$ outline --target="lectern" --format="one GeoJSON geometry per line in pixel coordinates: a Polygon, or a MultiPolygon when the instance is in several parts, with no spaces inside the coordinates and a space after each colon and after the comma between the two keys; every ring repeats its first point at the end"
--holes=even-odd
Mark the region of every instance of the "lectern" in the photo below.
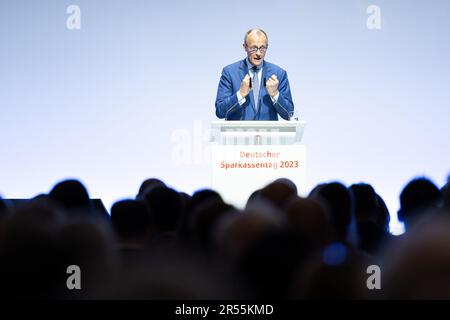
{"type": "Polygon", "coordinates": [[[212,187],[221,194],[225,201],[239,208],[243,208],[252,193],[279,178],[288,178],[296,184],[299,190],[305,190],[306,180],[306,147],[301,142],[306,122],[302,121],[290,120],[292,121],[213,121],[211,129],[212,175],[212,187]]]}

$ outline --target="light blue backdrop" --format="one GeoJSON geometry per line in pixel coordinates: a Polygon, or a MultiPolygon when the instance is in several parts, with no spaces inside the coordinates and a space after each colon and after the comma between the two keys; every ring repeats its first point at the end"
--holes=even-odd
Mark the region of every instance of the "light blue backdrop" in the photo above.
{"type": "Polygon", "coordinates": [[[134,196],[142,180],[154,176],[159,177],[175,188],[189,192],[210,185],[210,168],[205,158],[210,120],[214,120],[214,100],[222,67],[243,58],[242,39],[245,31],[256,26],[265,29],[269,35],[270,46],[266,59],[288,70],[294,100],[300,117],[308,123],[304,137],[308,150],[308,186],[299,186],[306,193],[318,182],[338,180],[348,184],[364,181],[370,183],[387,202],[393,216],[394,232],[401,230],[395,222],[399,194],[403,186],[416,175],[426,175],[442,186],[450,169],[450,149],[448,144],[450,111],[450,2],[445,0],[424,1],[388,0],[254,1],[191,1],[35,0],[0,0],[0,135],[2,142],[0,161],[0,193],[6,198],[29,197],[49,190],[55,182],[68,177],[77,177],[85,183],[93,197],[102,197],[108,208],[117,199],[134,196]],[[81,30],[70,30],[66,27],[67,7],[73,4],[81,8],[81,30]],[[369,14],[365,11],[370,4],[381,7],[381,30],[369,30],[366,24],[369,14]],[[175,156],[184,150],[182,158],[175,156]]]}

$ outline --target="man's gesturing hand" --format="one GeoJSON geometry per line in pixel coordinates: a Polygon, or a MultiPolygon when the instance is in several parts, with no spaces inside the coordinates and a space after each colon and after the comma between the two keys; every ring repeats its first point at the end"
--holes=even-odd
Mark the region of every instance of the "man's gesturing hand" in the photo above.
{"type": "Polygon", "coordinates": [[[241,81],[240,90],[240,94],[242,97],[246,97],[249,93],[251,89],[250,86],[250,77],[248,73],[244,78],[242,82],[241,81]]]}
{"type": "Polygon", "coordinates": [[[277,75],[272,75],[266,82],[266,88],[268,93],[271,97],[275,97],[276,96],[278,92],[278,88],[279,82],[276,76],[277,75]]]}

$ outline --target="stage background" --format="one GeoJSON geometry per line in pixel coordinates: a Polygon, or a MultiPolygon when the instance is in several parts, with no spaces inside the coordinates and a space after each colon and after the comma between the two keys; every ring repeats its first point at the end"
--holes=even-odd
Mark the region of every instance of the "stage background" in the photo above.
{"type": "Polygon", "coordinates": [[[316,183],[337,180],[346,183],[369,182],[386,201],[392,214],[392,229],[396,234],[402,231],[396,220],[399,192],[409,180],[418,175],[425,175],[442,187],[449,172],[450,103],[450,2],[445,0],[421,1],[391,0],[251,1],[161,1],[39,0],[35,1],[1,0],[0,5],[0,134],[2,140],[0,163],[0,193],[6,198],[27,198],[49,190],[56,182],[73,176],[85,183],[92,197],[102,198],[108,209],[114,201],[135,195],[141,182],[148,177],[159,177],[176,189],[190,193],[211,183],[210,167],[207,159],[210,122],[215,119],[214,102],[221,68],[246,56],[241,46],[244,32],[254,26],[267,30],[270,46],[265,59],[287,69],[298,116],[308,122],[303,140],[308,149],[308,186],[298,186],[306,194],[316,183]],[[65,22],[71,15],[65,12],[71,4],[81,8],[81,30],[69,30],[65,22]],[[369,5],[377,5],[381,10],[381,29],[368,29],[366,22],[371,14],[366,12],[369,5]]]}

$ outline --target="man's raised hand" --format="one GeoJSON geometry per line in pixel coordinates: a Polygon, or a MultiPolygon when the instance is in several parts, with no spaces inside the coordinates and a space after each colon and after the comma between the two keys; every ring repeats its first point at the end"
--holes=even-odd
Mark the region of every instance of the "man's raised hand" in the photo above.
{"type": "Polygon", "coordinates": [[[278,92],[278,88],[279,82],[276,75],[272,75],[266,82],[266,87],[267,91],[272,98],[276,96],[278,92]]]}
{"type": "Polygon", "coordinates": [[[250,74],[247,74],[242,81],[240,87],[240,94],[242,97],[246,97],[249,93],[251,89],[250,87],[250,83],[251,79],[249,75],[250,74]]]}

